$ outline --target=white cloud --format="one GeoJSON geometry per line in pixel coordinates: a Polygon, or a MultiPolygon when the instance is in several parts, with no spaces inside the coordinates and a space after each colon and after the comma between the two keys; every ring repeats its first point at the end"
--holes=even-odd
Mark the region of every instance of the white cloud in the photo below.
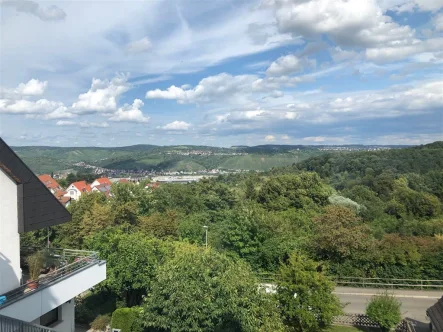
{"type": "Polygon", "coordinates": [[[56,122],[56,125],[59,126],[71,126],[76,124],[76,123],[72,121],[60,120],[56,122]]]}
{"type": "Polygon", "coordinates": [[[47,87],[48,83],[47,81],[40,81],[36,79],[32,79],[25,83],[20,83],[16,89],[15,91],[19,94],[22,95],[37,96],[42,95],[45,91],[47,87]]]}
{"type": "Polygon", "coordinates": [[[8,98],[12,98],[16,99],[17,97],[30,96],[38,96],[42,95],[45,91],[47,87],[48,83],[47,81],[40,81],[37,79],[32,79],[25,83],[20,83],[15,89],[1,88],[0,90],[0,94],[8,98]]]}
{"type": "Polygon", "coordinates": [[[402,12],[413,12],[414,10],[435,12],[436,11],[443,7],[443,0],[379,0],[380,5],[386,10],[388,9],[393,11],[402,12]]]}
{"type": "Polygon", "coordinates": [[[119,75],[110,80],[102,80],[94,78],[93,77],[91,87],[88,92],[79,95],[78,101],[72,104],[72,109],[78,112],[86,112],[90,111],[103,112],[113,111],[117,109],[118,98],[124,93],[128,91],[130,87],[127,81],[128,77],[124,75],[119,75]]]}
{"type": "Polygon", "coordinates": [[[268,135],[264,137],[265,141],[271,142],[276,140],[276,137],[272,135],[268,135]]]}
{"type": "Polygon", "coordinates": [[[436,15],[434,19],[434,25],[436,30],[439,31],[443,31],[443,13],[439,13],[441,14],[436,15]]]}
{"type": "Polygon", "coordinates": [[[277,60],[272,63],[266,71],[266,74],[270,76],[277,76],[288,75],[292,73],[297,72],[302,70],[304,66],[304,62],[295,55],[288,55],[277,58],[277,60]]]}
{"type": "Polygon", "coordinates": [[[414,55],[426,52],[435,52],[440,51],[443,47],[443,38],[435,38],[422,41],[416,39],[408,43],[391,46],[380,47],[376,48],[370,48],[366,50],[366,57],[370,60],[377,62],[386,62],[398,60],[414,55]]]}
{"type": "Polygon", "coordinates": [[[42,7],[36,2],[29,0],[1,0],[0,5],[12,7],[18,12],[28,13],[37,17],[44,21],[55,21],[62,20],[66,17],[66,13],[60,8],[54,5],[46,7],[42,7]]]}
{"type": "Polygon", "coordinates": [[[258,75],[231,75],[226,73],[222,73],[217,75],[205,77],[193,88],[187,85],[180,87],[174,85],[165,90],[156,89],[148,91],[145,98],[152,99],[164,99],[177,100],[179,104],[190,103],[209,103],[219,101],[226,103],[244,104],[251,103],[250,96],[257,93],[263,93],[269,97],[278,98],[283,96],[283,92],[276,90],[282,86],[290,86],[303,80],[298,77],[286,77],[288,76],[260,78],[258,75]]]}
{"type": "Polygon", "coordinates": [[[183,121],[174,121],[170,123],[169,123],[162,127],[160,128],[162,129],[172,131],[184,131],[188,130],[191,126],[191,124],[183,121]]]}
{"type": "Polygon", "coordinates": [[[149,121],[149,117],[144,116],[142,111],[140,109],[144,104],[142,100],[138,99],[135,99],[132,105],[125,105],[119,108],[109,120],[119,122],[131,122],[146,123],[149,121]]]}
{"type": "Polygon", "coordinates": [[[374,0],[337,0],[333,1],[327,0],[313,0],[309,1],[287,0],[275,0],[270,2],[275,10],[275,15],[279,29],[282,33],[291,33],[296,36],[300,35],[304,37],[309,38],[326,34],[340,46],[360,46],[367,47],[392,43],[397,43],[411,38],[413,31],[407,26],[401,26],[396,23],[388,16],[384,15],[381,9],[374,0]]]}
{"type": "Polygon", "coordinates": [[[70,112],[67,107],[63,106],[61,106],[59,107],[53,111],[48,113],[43,116],[44,119],[68,119],[76,117],[76,115],[70,112]]]}
{"type": "Polygon", "coordinates": [[[143,38],[139,40],[135,41],[134,41],[128,44],[126,48],[129,53],[142,53],[151,50],[152,46],[152,44],[150,40],[146,37],[143,38]]]}
{"type": "Polygon", "coordinates": [[[320,142],[324,142],[326,141],[326,137],[321,136],[317,136],[315,137],[305,137],[304,136],[303,141],[314,142],[318,143],[320,142]]]}
{"type": "Polygon", "coordinates": [[[291,139],[288,135],[284,135],[280,137],[282,138],[280,139],[285,140],[290,140],[291,139]]]}
{"type": "Polygon", "coordinates": [[[80,125],[80,127],[85,128],[105,128],[109,127],[109,124],[105,122],[96,123],[92,122],[81,122],[80,125]]]}
{"type": "Polygon", "coordinates": [[[0,113],[19,114],[47,113],[55,110],[60,107],[63,107],[63,103],[51,101],[45,99],[41,99],[36,101],[31,101],[22,99],[18,100],[4,99],[0,99],[0,113]]]}

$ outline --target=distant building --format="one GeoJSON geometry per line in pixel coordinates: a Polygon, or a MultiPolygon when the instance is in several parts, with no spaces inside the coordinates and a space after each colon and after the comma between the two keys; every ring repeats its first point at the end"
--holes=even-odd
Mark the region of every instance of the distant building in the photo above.
{"type": "Polygon", "coordinates": [[[61,186],[60,186],[56,180],[52,178],[49,174],[45,174],[38,176],[38,177],[43,184],[54,194],[58,191],[62,190],[61,186]]]}
{"type": "Polygon", "coordinates": [[[108,196],[112,195],[111,194],[111,185],[105,184],[99,184],[101,185],[94,186],[91,190],[91,192],[99,192],[103,193],[108,196]]]}
{"type": "Polygon", "coordinates": [[[93,181],[95,182],[92,182],[91,187],[91,188],[101,185],[106,185],[111,186],[112,183],[111,182],[108,178],[99,178],[93,181]]]}
{"type": "Polygon", "coordinates": [[[63,196],[68,197],[69,197],[74,200],[78,200],[84,192],[85,193],[91,192],[91,186],[84,181],[78,181],[73,183],[66,189],[66,194],[63,196]]]}

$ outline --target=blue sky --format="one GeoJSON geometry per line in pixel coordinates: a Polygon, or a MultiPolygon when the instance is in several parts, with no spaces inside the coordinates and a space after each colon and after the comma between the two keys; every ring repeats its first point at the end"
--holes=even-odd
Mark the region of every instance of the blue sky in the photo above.
{"type": "Polygon", "coordinates": [[[443,139],[443,0],[261,0],[187,1],[181,0],[121,1],[62,1],[0,0],[0,135],[11,145],[116,146],[139,144],[199,144],[219,146],[273,144],[421,144],[443,139]]]}

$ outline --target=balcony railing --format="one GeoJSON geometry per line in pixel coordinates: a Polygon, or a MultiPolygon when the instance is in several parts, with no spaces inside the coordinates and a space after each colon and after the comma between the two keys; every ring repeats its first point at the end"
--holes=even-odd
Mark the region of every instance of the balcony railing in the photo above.
{"type": "Polygon", "coordinates": [[[8,317],[0,315],[0,331],[3,332],[18,332],[16,331],[23,332],[50,332],[55,331],[55,330],[39,325],[28,323],[23,321],[8,317]]]}
{"type": "Polygon", "coordinates": [[[99,261],[97,253],[92,251],[75,250],[67,249],[46,248],[45,251],[45,256],[48,264],[56,266],[55,270],[39,277],[38,279],[28,281],[19,287],[4,294],[0,294],[0,309],[14,302],[19,299],[29,295],[34,292],[46,287],[54,282],[62,279],[86,267],[94,264],[99,261]]]}

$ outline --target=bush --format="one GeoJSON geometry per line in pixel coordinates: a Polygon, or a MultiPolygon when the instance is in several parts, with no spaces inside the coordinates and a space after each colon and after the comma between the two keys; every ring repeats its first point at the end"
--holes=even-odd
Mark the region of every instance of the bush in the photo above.
{"type": "Polygon", "coordinates": [[[111,320],[110,316],[106,315],[98,315],[90,325],[91,329],[101,331],[105,331],[111,320]]]}
{"type": "Polygon", "coordinates": [[[115,310],[112,315],[111,328],[121,329],[121,332],[140,332],[141,330],[138,323],[138,313],[137,308],[133,307],[134,308],[120,308],[115,310]]]}
{"type": "Polygon", "coordinates": [[[392,295],[386,292],[379,295],[373,296],[371,300],[367,306],[366,311],[367,316],[373,320],[378,323],[382,330],[388,331],[396,326],[400,323],[401,319],[401,311],[400,313],[401,302],[392,295]]]}

